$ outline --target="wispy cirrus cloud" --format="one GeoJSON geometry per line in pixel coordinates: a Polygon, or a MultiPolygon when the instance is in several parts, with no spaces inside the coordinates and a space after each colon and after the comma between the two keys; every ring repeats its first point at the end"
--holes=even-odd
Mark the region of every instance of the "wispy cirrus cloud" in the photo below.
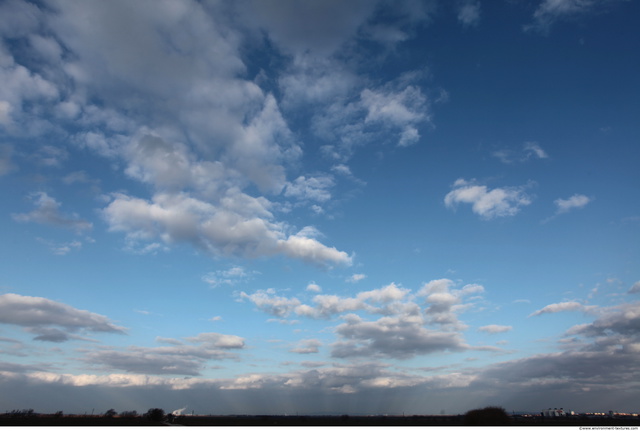
{"type": "Polygon", "coordinates": [[[347,282],[352,283],[356,283],[365,279],[366,277],[366,275],[361,273],[355,273],[346,279],[347,282]]]}
{"type": "Polygon", "coordinates": [[[302,354],[310,354],[319,352],[319,347],[321,347],[323,343],[317,339],[306,339],[298,342],[295,347],[291,348],[290,352],[302,354]]]}
{"type": "Polygon", "coordinates": [[[557,209],[557,214],[562,214],[570,211],[574,209],[579,209],[583,208],[593,200],[593,199],[581,194],[575,194],[565,200],[560,198],[555,200],[554,203],[557,209]]]}
{"type": "Polygon", "coordinates": [[[79,232],[91,230],[93,226],[92,223],[82,219],[76,214],[66,215],[60,211],[61,204],[45,192],[35,192],[30,197],[36,207],[33,211],[26,213],[17,213],[11,214],[14,220],[22,223],[31,222],[46,224],[69,229],[79,232]]]}
{"type": "Polygon", "coordinates": [[[242,349],[245,347],[244,339],[238,336],[215,333],[202,333],[194,337],[187,337],[182,340],[160,338],[156,340],[170,346],[151,347],[131,346],[123,350],[111,348],[87,351],[83,360],[91,364],[110,371],[117,370],[122,370],[133,373],[157,375],[179,375],[198,376],[207,361],[235,358],[237,356],[230,351],[242,349]]]}
{"type": "Polygon", "coordinates": [[[485,332],[492,334],[501,333],[507,332],[512,330],[513,328],[512,326],[491,324],[493,325],[489,325],[483,326],[478,328],[478,331],[485,332]]]}
{"type": "Polygon", "coordinates": [[[569,311],[588,311],[594,307],[589,306],[585,306],[584,304],[574,301],[567,301],[565,302],[550,304],[530,314],[529,317],[538,316],[544,314],[548,314],[569,311]]]}
{"type": "Polygon", "coordinates": [[[523,144],[521,149],[515,149],[507,148],[499,150],[493,152],[492,155],[497,158],[502,162],[506,164],[520,163],[528,161],[532,159],[545,159],[549,157],[546,151],[536,142],[530,141],[523,144]]]}
{"type": "Polygon", "coordinates": [[[536,9],[533,16],[533,22],[523,27],[525,31],[537,31],[543,33],[547,33],[552,25],[558,21],[571,19],[599,11],[604,10],[612,4],[620,0],[543,0],[536,9]]]}
{"type": "Polygon", "coordinates": [[[243,267],[236,265],[224,270],[219,270],[207,273],[201,279],[212,287],[217,287],[221,285],[226,285],[231,286],[236,284],[245,282],[249,280],[259,272],[255,271],[249,271],[243,267]]]}

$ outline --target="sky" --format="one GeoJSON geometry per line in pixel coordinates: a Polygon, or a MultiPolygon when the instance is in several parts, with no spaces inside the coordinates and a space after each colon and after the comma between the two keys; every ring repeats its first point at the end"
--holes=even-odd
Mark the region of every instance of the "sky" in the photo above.
{"type": "Polygon", "coordinates": [[[0,6],[0,408],[72,413],[183,408],[202,414],[452,414],[496,404],[510,411],[538,411],[555,407],[578,411],[640,411],[640,150],[640,63],[639,2],[620,0],[293,1],[287,0],[194,1],[4,0],[0,6]]]}

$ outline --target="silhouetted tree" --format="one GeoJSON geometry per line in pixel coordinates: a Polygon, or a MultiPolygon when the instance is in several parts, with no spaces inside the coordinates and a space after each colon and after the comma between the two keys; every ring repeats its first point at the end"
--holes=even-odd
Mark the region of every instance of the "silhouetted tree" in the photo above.
{"type": "Polygon", "coordinates": [[[120,413],[120,416],[127,417],[136,417],[138,414],[136,410],[132,410],[134,411],[124,411],[120,413]]]}
{"type": "Polygon", "coordinates": [[[113,409],[108,409],[104,414],[105,417],[113,417],[118,413],[113,409]]]}
{"type": "Polygon", "coordinates": [[[512,422],[510,418],[503,407],[491,406],[486,408],[472,410],[467,412],[464,417],[464,426],[473,425],[508,425],[512,422]]]}
{"type": "Polygon", "coordinates": [[[164,410],[159,408],[150,408],[146,414],[147,418],[150,420],[156,421],[160,421],[164,419],[164,414],[165,416],[164,410]]]}

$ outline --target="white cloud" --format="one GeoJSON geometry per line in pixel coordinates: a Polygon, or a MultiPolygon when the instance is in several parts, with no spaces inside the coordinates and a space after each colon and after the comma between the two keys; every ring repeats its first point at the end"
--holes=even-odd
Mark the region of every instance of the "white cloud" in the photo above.
{"type": "Polygon", "coordinates": [[[296,353],[305,354],[318,353],[319,349],[322,345],[322,341],[315,339],[306,339],[298,342],[297,345],[290,350],[291,352],[296,353]]]}
{"type": "Polygon", "coordinates": [[[408,146],[417,143],[420,136],[415,126],[424,121],[428,121],[430,116],[428,102],[426,98],[418,87],[410,85],[399,91],[387,89],[381,91],[363,90],[360,96],[363,105],[367,112],[364,123],[380,123],[399,128],[402,136],[398,142],[398,146],[408,146]]]}
{"type": "Polygon", "coordinates": [[[11,214],[14,220],[20,222],[33,222],[52,225],[75,230],[79,232],[89,230],[93,227],[92,223],[81,219],[75,214],[68,216],[59,211],[60,203],[43,191],[31,194],[31,198],[37,208],[29,213],[23,213],[11,214]]]}
{"type": "Polygon", "coordinates": [[[76,338],[75,333],[82,332],[99,332],[124,333],[125,329],[112,323],[107,317],[84,310],[80,310],[63,303],[40,297],[25,296],[9,293],[0,296],[0,323],[22,326],[29,332],[39,334],[34,338],[37,340],[59,342],[65,341],[71,338],[76,338]]]}
{"type": "Polygon", "coordinates": [[[565,213],[573,209],[580,209],[582,208],[592,201],[592,199],[584,195],[578,194],[573,194],[570,198],[566,199],[556,199],[554,202],[557,208],[557,214],[565,213]]]}
{"type": "Polygon", "coordinates": [[[56,255],[65,255],[69,253],[73,250],[79,250],[82,246],[82,242],[76,240],[68,242],[59,243],[45,240],[41,238],[37,238],[37,240],[44,244],[48,246],[52,252],[56,255]]]}
{"type": "Polygon", "coordinates": [[[524,151],[527,158],[534,157],[541,159],[548,158],[548,154],[542,149],[538,143],[534,142],[526,142],[524,145],[524,151]]]}
{"type": "Polygon", "coordinates": [[[93,224],[85,220],[80,219],[77,215],[66,216],[59,211],[60,203],[44,192],[36,192],[30,196],[37,208],[29,213],[12,214],[13,219],[22,223],[26,223],[30,222],[41,223],[75,230],[79,232],[93,229],[93,224]]]}
{"type": "Polygon", "coordinates": [[[345,317],[346,322],[337,326],[334,331],[344,339],[333,344],[332,349],[332,356],[341,358],[350,357],[384,357],[405,359],[418,355],[444,351],[459,351],[467,349],[460,334],[455,332],[443,332],[426,329],[422,317],[415,316],[383,317],[375,321],[366,321],[353,313],[345,317]]]}
{"type": "Polygon", "coordinates": [[[466,310],[473,304],[470,302],[463,304],[464,298],[470,295],[476,295],[484,292],[484,287],[477,284],[468,284],[459,289],[453,289],[455,283],[449,279],[439,279],[425,283],[418,293],[418,296],[424,296],[426,302],[430,306],[424,311],[430,323],[461,330],[468,327],[458,319],[458,313],[466,310]]]}
{"type": "Polygon", "coordinates": [[[117,369],[133,373],[150,374],[160,374],[198,376],[208,360],[236,359],[236,355],[228,350],[243,349],[245,345],[243,338],[233,335],[214,333],[203,333],[193,337],[184,338],[190,344],[186,344],[179,340],[165,339],[160,338],[158,341],[167,343],[172,345],[159,347],[148,347],[132,346],[123,351],[114,349],[89,351],[82,360],[110,371],[117,369]]]}
{"type": "Polygon", "coordinates": [[[595,310],[598,314],[598,318],[594,322],[587,324],[577,325],[570,329],[566,334],[573,335],[583,335],[589,337],[608,337],[614,341],[611,345],[606,343],[601,338],[595,348],[599,346],[607,349],[609,345],[615,348],[620,348],[621,345],[627,349],[638,349],[640,352],[640,302],[636,302],[595,310]],[[617,335],[624,336],[621,338],[617,335]]]}
{"type": "Polygon", "coordinates": [[[512,326],[500,325],[491,324],[493,325],[489,325],[483,326],[478,328],[478,331],[486,332],[491,334],[507,332],[513,329],[514,328],[512,326]]]}
{"type": "Polygon", "coordinates": [[[480,20],[480,2],[473,0],[466,0],[465,2],[459,5],[458,12],[458,20],[465,26],[473,26],[478,24],[480,20]]]}
{"type": "Polygon", "coordinates": [[[462,179],[458,179],[453,185],[453,190],[446,195],[444,200],[445,204],[448,208],[455,208],[458,203],[466,203],[472,205],[472,211],[487,220],[497,217],[501,217],[512,216],[518,213],[522,207],[531,204],[532,200],[524,191],[525,187],[510,187],[490,189],[486,186],[477,184],[474,180],[469,181],[462,179]]]}
{"type": "Polygon", "coordinates": [[[543,315],[541,314],[554,313],[568,311],[583,311],[589,308],[578,302],[572,301],[567,301],[569,302],[556,303],[548,305],[530,314],[529,317],[543,315]]]}
{"type": "Polygon", "coordinates": [[[233,285],[247,281],[258,272],[252,271],[248,271],[244,268],[240,266],[234,266],[228,269],[210,272],[203,276],[202,280],[207,283],[212,287],[216,287],[222,285],[233,285]]]}
{"type": "Polygon", "coordinates": [[[509,164],[517,162],[523,163],[532,159],[544,159],[549,157],[545,150],[536,142],[531,141],[529,142],[525,142],[520,150],[516,150],[508,148],[499,150],[492,153],[493,156],[499,159],[502,163],[509,164]]]}
{"type": "Polygon", "coordinates": [[[321,286],[320,286],[317,284],[312,282],[307,285],[306,290],[312,292],[321,292],[322,290],[321,286]]]}
{"type": "Polygon", "coordinates": [[[525,26],[525,30],[536,30],[545,33],[549,30],[550,26],[558,20],[571,18],[590,13],[614,3],[610,0],[543,0],[534,12],[533,18],[534,20],[532,24],[525,26]]]}
{"type": "Polygon", "coordinates": [[[281,253],[287,256],[318,264],[351,264],[351,258],[345,253],[326,246],[314,239],[297,234],[286,237],[283,225],[269,221],[272,217],[269,209],[269,202],[264,199],[251,197],[237,190],[232,189],[221,199],[219,208],[208,202],[191,197],[184,193],[176,194],[161,193],[155,195],[152,202],[119,194],[114,194],[114,199],[105,209],[103,213],[112,230],[125,232],[130,239],[149,241],[157,237],[169,244],[176,242],[187,242],[204,251],[223,256],[238,255],[251,257],[266,256],[281,253]]]}
{"type": "Polygon", "coordinates": [[[366,278],[366,276],[365,274],[357,273],[358,274],[354,274],[347,278],[346,281],[352,283],[356,283],[366,278]]]}
{"type": "Polygon", "coordinates": [[[254,303],[259,309],[268,314],[279,317],[287,317],[301,304],[299,300],[295,298],[290,298],[275,296],[275,289],[269,289],[265,290],[260,290],[250,295],[244,292],[239,293],[242,299],[247,299],[254,303]]]}
{"type": "Polygon", "coordinates": [[[640,281],[637,281],[630,287],[627,293],[632,294],[636,293],[640,293],[640,281]]]}
{"type": "Polygon", "coordinates": [[[250,300],[266,313],[279,317],[285,318],[293,314],[314,319],[329,319],[337,315],[343,322],[334,329],[339,338],[332,346],[332,357],[358,357],[363,356],[405,358],[444,350],[457,351],[469,349],[490,350],[496,348],[483,346],[473,347],[464,343],[461,331],[467,327],[458,320],[457,315],[472,306],[470,295],[476,295],[485,291],[481,285],[469,284],[457,289],[449,289],[455,285],[451,280],[434,280],[423,287],[417,295],[412,295],[410,290],[399,287],[394,283],[376,289],[360,292],[352,297],[344,297],[336,295],[316,295],[310,304],[304,304],[299,299],[277,296],[274,289],[261,290],[251,294],[241,292],[241,298],[250,300]],[[426,300],[430,306],[423,312],[415,298],[427,296],[426,300]],[[373,321],[363,317],[365,313],[372,315],[384,316],[373,321]],[[428,324],[436,325],[441,329],[437,330],[424,328],[428,324]]]}
{"type": "MultiPolygon", "coordinates": [[[[131,240],[158,238],[167,245],[177,242],[187,242],[214,254],[264,256],[278,253],[317,264],[349,264],[351,260],[347,254],[326,246],[315,239],[286,233],[288,226],[275,220],[270,210],[271,202],[263,195],[278,195],[284,190],[284,197],[327,202],[333,179],[329,176],[303,177],[287,183],[287,169],[300,159],[302,152],[287,124],[273,95],[265,93],[253,80],[238,78],[247,71],[241,56],[239,30],[231,28],[216,6],[187,1],[179,5],[138,3],[132,5],[115,1],[108,4],[57,5],[56,15],[44,10],[32,10],[35,21],[49,29],[50,35],[29,34],[30,48],[39,53],[54,73],[49,74],[65,85],[72,81],[73,88],[60,97],[56,84],[32,73],[9,56],[10,69],[3,69],[9,85],[0,90],[6,113],[18,106],[22,100],[59,99],[52,108],[61,115],[61,128],[65,118],[73,118],[83,131],[70,131],[70,142],[119,163],[129,177],[151,185],[152,201],[117,194],[103,212],[111,230],[125,232],[130,249],[137,249],[131,240]],[[72,55],[60,58],[61,43],[72,55]],[[103,101],[99,107],[88,102],[95,99],[103,101]],[[256,194],[252,196],[244,191],[249,188],[256,194]],[[112,32],[116,21],[119,31],[112,32]]],[[[46,144],[35,153],[44,164],[59,165],[65,156],[64,149],[46,144]]],[[[60,224],[64,219],[44,215],[40,213],[15,215],[17,220],[46,220],[60,224]]]]}
{"type": "Polygon", "coordinates": [[[332,198],[329,190],[336,184],[331,176],[320,176],[310,177],[300,176],[295,180],[287,184],[284,191],[284,195],[288,197],[293,197],[302,200],[311,200],[321,202],[325,202],[332,198]]]}

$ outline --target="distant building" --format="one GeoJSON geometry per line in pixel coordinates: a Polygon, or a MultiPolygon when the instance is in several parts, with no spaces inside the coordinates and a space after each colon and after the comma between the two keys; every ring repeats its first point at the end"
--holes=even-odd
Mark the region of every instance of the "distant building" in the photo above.
{"type": "Polygon", "coordinates": [[[563,409],[563,408],[550,408],[542,411],[542,416],[545,417],[560,417],[567,416],[567,414],[563,409]]]}

